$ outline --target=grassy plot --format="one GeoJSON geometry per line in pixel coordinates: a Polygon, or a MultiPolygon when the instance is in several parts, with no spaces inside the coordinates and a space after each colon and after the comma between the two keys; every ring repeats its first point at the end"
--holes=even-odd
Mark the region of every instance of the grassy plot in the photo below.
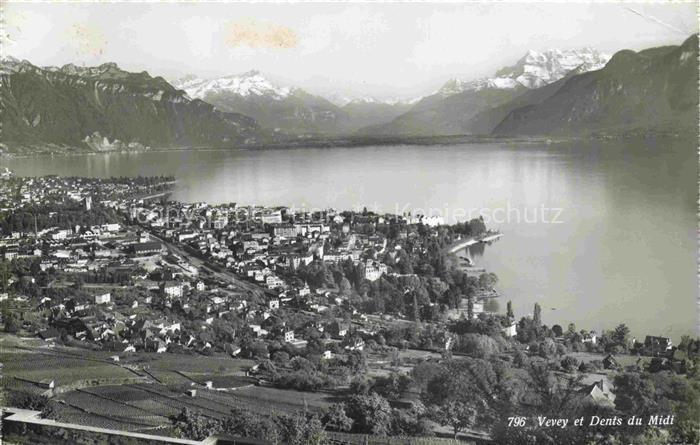
{"type": "Polygon", "coordinates": [[[317,411],[328,407],[336,401],[334,396],[330,394],[317,392],[318,393],[288,390],[266,387],[257,386],[253,387],[248,387],[239,389],[225,394],[235,400],[237,405],[243,408],[249,408],[257,412],[268,412],[273,411],[290,413],[307,410],[317,411]]]}
{"type": "Polygon", "coordinates": [[[56,419],[61,422],[72,423],[102,428],[132,431],[137,431],[143,429],[143,426],[129,423],[87,412],[79,408],[60,403],[54,404],[54,410],[56,419]]]}
{"type": "Polygon", "coordinates": [[[197,382],[211,380],[198,377],[207,375],[244,376],[248,370],[256,363],[252,360],[240,359],[235,359],[223,354],[211,356],[162,353],[162,354],[138,352],[121,357],[121,364],[134,365],[144,370],[145,373],[153,378],[158,382],[167,385],[189,385],[193,380],[197,382]]]}
{"type": "Polygon", "coordinates": [[[125,403],[114,401],[98,395],[80,390],[60,395],[58,399],[73,407],[77,407],[87,413],[93,414],[114,420],[142,427],[153,427],[169,423],[168,419],[162,416],[151,413],[141,408],[131,406],[125,403]]]}
{"type": "Polygon", "coordinates": [[[17,377],[39,383],[40,382],[47,383],[53,380],[57,386],[78,384],[82,382],[93,384],[123,381],[129,379],[138,378],[135,374],[121,367],[109,363],[47,353],[1,353],[0,360],[4,365],[3,374],[7,377],[17,377]]]}
{"type": "Polygon", "coordinates": [[[199,385],[204,385],[208,382],[212,383],[213,388],[238,388],[254,384],[256,380],[252,378],[239,375],[204,374],[187,372],[182,372],[181,374],[199,385]]]}

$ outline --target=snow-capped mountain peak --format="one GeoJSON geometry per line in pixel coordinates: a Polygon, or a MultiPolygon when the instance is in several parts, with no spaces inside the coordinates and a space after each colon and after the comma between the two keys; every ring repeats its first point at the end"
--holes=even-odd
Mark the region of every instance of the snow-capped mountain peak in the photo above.
{"type": "Polygon", "coordinates": [[[574,69],[578,73],[600,69],[604,67],[610,56],[591,48],[585,48],[576,50],[563,50],[553,49],[542,52],[530,50],[513,66],[503,68],[496,73],[494,77],[465,81],[454,79],[450,80],[437,92],[445,97],[466,91],[490,88],[495,89],[512,89],[520,87],[531,89],[538,88],[561,79],[574,69]]]}
{"type": "Polygon", "coordinates": [[[256,70],[252,70],[242,74],[229,76],[213,79],[204,79],[188,76],[172,83],[177,88],[183,90],[192,98],[204,99],[207,95],[214,94],[227,93],[244,97],[261,96],[265,96],[277,99],[283,99],[289,96],[293,92],[294,88],[277,86],[266,78],[263,74],[256,70]]]}
{"type": "Polygon", "coordinates": [[[391,97],[383,98],[372,96],[352,96],[339,93],[331,93],[326,95],[325,94],[326,99],[338,106],[343,107],[349,105],[388,105],[392,106],[397,105],[409,105],[415,103],[423,97],[407,98],[391,97]]]}
{"type": "Polygon", "coordinates": [[[495,76],[513,78],[527,88],[538,88],[562,78],[573,70],[582,68],[586,71],[602,69],[610,58],[608,54],[603,54],[592,48],[585,48],[576,50],[563,50],[553,49],[542,52],[531,50],[513,66],[501,69],[495,76]]]}

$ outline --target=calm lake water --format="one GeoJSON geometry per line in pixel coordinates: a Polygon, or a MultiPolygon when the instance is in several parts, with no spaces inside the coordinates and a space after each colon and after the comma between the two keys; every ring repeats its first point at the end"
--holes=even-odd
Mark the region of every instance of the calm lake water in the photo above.
{"type": "Polygon", "coordinates": [[[578,328],[607,329],[624,321],[638,337],[646,334],[665,335],[678,340],[682,334],[698,334],[696,211],[697,167],[694,141],[667,140],[654,142],[587,142],[551,145],[502,143],[443,146],[374,146],[357,148],[176,152],[3,159],[0,163],[22,176],[51,174],[93,176],[174,175],[180,180],[174,198],[179,200],[347,209],[363,207],[393,213],[416,209],[439,212],[450,221],[483,212],[489,227],[500,229],[506,236],[472,255],[477,264],[499,275],[498,289],[504,294],[501,307],[511,298],[518,317],[532,312],[533,304],[540,301],[547,324],[575,322],[578,328]]]}

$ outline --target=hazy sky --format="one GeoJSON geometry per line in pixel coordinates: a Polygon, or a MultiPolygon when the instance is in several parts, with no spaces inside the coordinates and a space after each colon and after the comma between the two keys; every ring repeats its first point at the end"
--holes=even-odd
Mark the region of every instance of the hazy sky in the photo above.
{"type": "Polygon", "coordinates": [[[71,62],[82,65],[116,62],[125,69],[173,78],[188,74],[209,77],[234,74],[257,68],[272,77],[321,93],[336,90],[382,96],[408,96],[427,93],[452,77],[469,79],[492,74],[499,68],[515,63],[528,49],[543,50],[551,48],[567,49],[588,46],[610,53],[623,48],[640,49],[651,46],[680,43],[697,29],[696,4],[675,2],[650,4],[616,3],[408,3],[296,3],[25,3],[3,2],[5,25],[0,49],[2,54],[28,60],[37,65],[60,65],[71,62]]]}

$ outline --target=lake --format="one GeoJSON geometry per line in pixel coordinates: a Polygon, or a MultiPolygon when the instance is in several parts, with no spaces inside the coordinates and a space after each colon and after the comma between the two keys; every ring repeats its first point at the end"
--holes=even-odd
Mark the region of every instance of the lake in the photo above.
{"type": "Polygon", "coordinates": [[[670,336],[677,342],[682,334],[698,334],[697,233],[697,167],[695,140],[580,142],[555,144],[499,142],[445,146],[373,146],[356,148],[218,151],[182,151],[139,153],[115,153],[65,157],[3,158],[0,163],[20,175],[49,174],[91,176],[175,175],[179,181],[173,198],[184,201],[231,202],[242,204],[284,205],[305,208],[367,209],[395,213],[407,211],[440,214],[450,222],[482,214],[490,228],[500,229],[505,236],[483,249],[473,249],[472,256],[478,265],[498,274],[502,309],[508,299],[512,300],[517,317],[531,313],[535,301],[541,304],[545,324],[576,322],[577,329],[608,329],[623,321],[638,338],[647,334],[670,336]]]}

